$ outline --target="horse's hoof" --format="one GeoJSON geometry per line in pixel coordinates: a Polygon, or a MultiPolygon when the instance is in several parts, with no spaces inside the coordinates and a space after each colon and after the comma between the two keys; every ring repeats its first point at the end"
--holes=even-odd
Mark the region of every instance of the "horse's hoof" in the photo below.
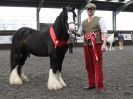
{"type": "Polygon", "coordinates": [[[60,85],[53,84],[52,86],[48,85],[48,89],[51,90],[57,90],[62,88],[62,86],[60,85]]]}
{"type": "Polygon", "coordinates": [[[64,82],[63,86],[66,87],[67,86],[64,82]]]}
{"type": "Polygon", "coordinates": [[[23,80],[21,81],[27,82],[30,80],[25,76],[20,78],[23,80]]]}
{"type": "Polygon", "coordinates": [[[62,85],[58,85],[54,84],[53,86],[53,90],[57,90],[62,88],[62,85]]]}
{"type": "Polygon", "coordinates": [[[22,75],[21,77],[22,81],[27,82],[30,80],[26,77],[28,76],[22,75]]]}
{"type": "Polygon", "coordinates": [[[10,82],[9,80],[10,84],[17,84],[18,85],[23,84],[22,79],[21,81],[20,77],[15,77],[17,78],[10,77],[10,82]]]}
{"type": "Polygon", "coordinates": [[[53,90],[57,90],[62,88],[63,87],[60,83],[54,82],[52,83],[48,83],[48,89],[53,90]]]}
{"type": "Polygon", "coordinates": [[[63,87],[66,87],[67,86],[65,82],[63,81],[64,82],[60,82],[63,87]]]}
{"type": "Polygon", "coordinates": [[[10,84],[23,84],[23,83],[20,77],[17,72],[17,66],[11,73],[9,80],[10,84]]]}

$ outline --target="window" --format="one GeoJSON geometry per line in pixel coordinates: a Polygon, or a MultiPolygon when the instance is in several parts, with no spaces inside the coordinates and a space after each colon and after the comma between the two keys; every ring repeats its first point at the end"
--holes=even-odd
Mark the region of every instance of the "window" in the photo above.
{"type": "Polygon", "coordinates": [[[120,12],[116,17],[116,29],[119,30],[133,30],[133,13],[127,12],[120,12]]]}
{"type": "Polygon", "coordinates": [[[55,21],[57,16],[61,13],[62,9],[58,9],[46,8],[41,8],[40,13],[40,23],[54,23],[54,21],[55,21]]]}
{"type": "Polygon", "coordinates": [[[28,27],[36,29],[36,8],[32,8],[20,7],[0,7],[0,13],[1,11],[0,18],[0,30],[16,30],[22,27],[28,27]]]}

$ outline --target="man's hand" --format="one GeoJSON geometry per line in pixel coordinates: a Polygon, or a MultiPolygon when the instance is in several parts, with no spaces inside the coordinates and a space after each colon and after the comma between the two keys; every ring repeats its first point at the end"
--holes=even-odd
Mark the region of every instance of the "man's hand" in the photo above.
{"type": "Polygon", "coordinates": [[[106,51],[106,45],[104,43],[101,47],[101,51],[104,52],[106,51]]]}
{"type": "Polygon", "coordinates": [[[101,47],[101,51],[104,52],[106,51],[106,47],[107,37],[107,33],[101,33],[103,34],[102,37],[103,39],[103,43],[101,47]]]}
{"type": "Polygon", "coordinates": [[[80,37],[81,35],[77,33],[77,29],[76,31],[72,31],[72,35],[73,34],[77,36],[80,37]]]}

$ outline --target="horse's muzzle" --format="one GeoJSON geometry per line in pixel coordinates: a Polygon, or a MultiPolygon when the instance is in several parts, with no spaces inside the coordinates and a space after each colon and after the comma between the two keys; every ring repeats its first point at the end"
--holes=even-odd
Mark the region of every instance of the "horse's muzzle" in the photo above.
{"type": "Polygon", "coordinates": [[[69,26],[69,31],[75,31],[76,29],[75,24],[76,23],[72,22],[68,24],[69,26]]]}

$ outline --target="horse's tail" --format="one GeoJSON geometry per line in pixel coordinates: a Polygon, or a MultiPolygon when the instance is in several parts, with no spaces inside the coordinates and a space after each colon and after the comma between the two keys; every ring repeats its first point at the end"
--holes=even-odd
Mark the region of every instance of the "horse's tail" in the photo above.
{"type": "Polygon", "coordinates": [[[13,46],[11,49],[10,56],[10,62],[11,72],[15,67],[15,54],[13,46]]]}
{"type": "Polygon", "coordinates": [[[13,36],[12,39],[11,49],[10,56],[10,63],[11,71],[17,66],[20,60],[19,60],[21,56],[21,52],[20,43],[19,39],[21,39],[17,36],[19,36],[18,33],[19,35],[19,30],[17,31],[16,32],[13,36]]]}

